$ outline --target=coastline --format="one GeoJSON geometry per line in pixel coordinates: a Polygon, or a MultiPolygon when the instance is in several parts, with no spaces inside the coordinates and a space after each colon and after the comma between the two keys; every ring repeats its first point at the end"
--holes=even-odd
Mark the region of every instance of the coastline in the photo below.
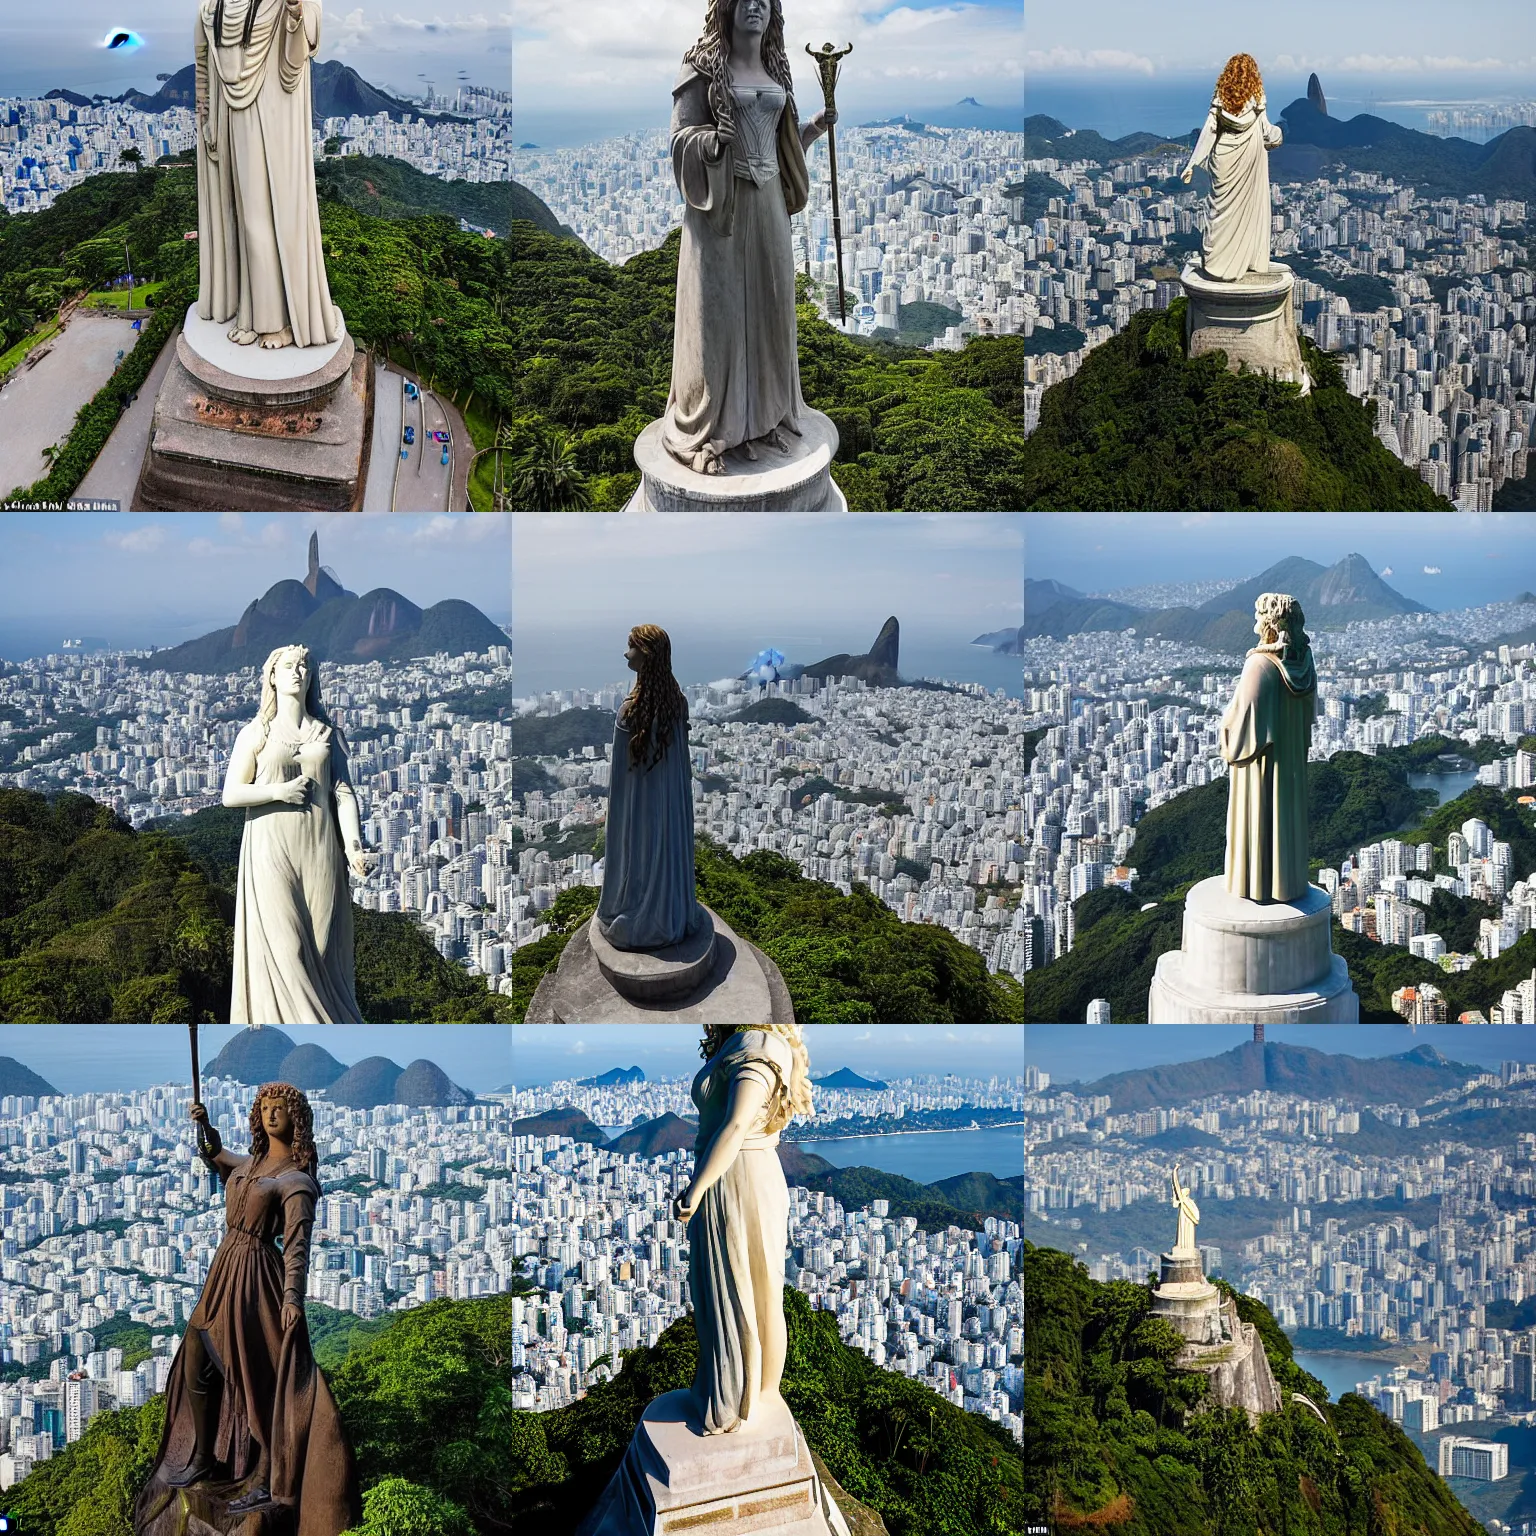
{"type": "Polygon", "coordinates": [[[977,1132],[1023,1125],[1027,1122],[1022,1120],[1009,1122],[997,1122],[983,1126],[974,1124],[961,1127],[928,1128],[908,1131],[870,1131],[849,1135],[820,1135],[799,1139],[789,1144],[805,1145],[811,1142],[827,1142],[869,1139],[882,1136],[949,1134],[966,1131],[977,1132]]]}

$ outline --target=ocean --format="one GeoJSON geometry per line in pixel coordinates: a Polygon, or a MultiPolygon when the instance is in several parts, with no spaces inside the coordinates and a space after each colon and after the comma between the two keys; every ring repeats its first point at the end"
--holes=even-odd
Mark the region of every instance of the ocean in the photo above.
{"type": "Polygon", "coordinates": [[[1016,1177],[1024,1172],[1024,1131],[1022,1125],[979,1129],[868,1136],[843,1139],[802,1141],[797,1144],[802,1150],[818,1154],[838,1167],[866,1166],[927,1183],[969,1172],[989,1172],[999,1178],[1016,1177]]]}
{"type": "Polygon", "coordinates": [[[1336,1403],[1343,1394],[1355,1391],[1356,1383],[1389,1371],[1396,1361],[1382,1355],[1317,1353],[1296,1351],[1293,1357],[1297,1365],[1319,1379],[1328,1390],[1331,1401],[1336,1403]]]}

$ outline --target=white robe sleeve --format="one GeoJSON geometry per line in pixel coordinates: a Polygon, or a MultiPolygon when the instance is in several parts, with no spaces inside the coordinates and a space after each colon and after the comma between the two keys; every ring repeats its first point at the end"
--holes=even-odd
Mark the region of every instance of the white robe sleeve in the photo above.
{"type": "Polygon", "coordinates": [[[1215,144],[1217,132],[1217,112],[1214,102],[1209,111],[1195,147],[1185,169],[1191,171],[1197,167],[1205,165],[1215,144]]]}

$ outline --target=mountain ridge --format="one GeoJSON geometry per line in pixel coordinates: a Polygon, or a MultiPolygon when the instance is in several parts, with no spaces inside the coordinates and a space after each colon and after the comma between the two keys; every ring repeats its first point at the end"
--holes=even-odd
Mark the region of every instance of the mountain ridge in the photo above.
{"type": "Polygon", "coordinates": [[[899,671],[899,620],[894,615],[887,618],[869,651],[858,656],[843,653],[825,658],[804,668],[803,675],[821,680],[841,676],[858,678],[872,687],[897,687],[901,682],[899,671]]]}

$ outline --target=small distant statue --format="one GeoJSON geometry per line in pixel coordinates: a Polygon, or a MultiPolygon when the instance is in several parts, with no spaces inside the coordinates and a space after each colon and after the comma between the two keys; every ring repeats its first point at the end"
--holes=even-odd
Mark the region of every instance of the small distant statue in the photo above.
{"type": "Polygon", "coordinates": [[[1307,762],[1316,709],[1316,674],[1300,603],[1290,594],[1264,593],[1255,602],[1255,629],[1261,643],[1249,651],[1232,699],[1222,719],[1219,743],[1222,758],[1230,765],[1224,885],[1231,894],[1256,902],[1290,902],[1305,896],[1309,886],[1307,791],[1307,762]]]}
{"type": "Polygon", "coordinates": [[[1180,1183],[1178,1168],[1176,1164],[1171,1175],[1172,1191],[1171,1204],[1176,1208],[1178,1215],[1176,1238],[1172,1253],[1176,1255],[1189,1255],[1197,1253],[1195,1229],[1200,1219],[1199,1207],[1187,1190],[1180,1183]]]}
{"type": "Polygon", "coordinates": [[[350,779],[344,739],[321,705],[317,670],[306,647],[296,645],[276,648],[264,662],[259,716],[237,735],[223,790],[223,805],[246,808],[238,871],[230,1022],[238,1024],[363,1023],[355,994],[353,914],[347,870],[365,879],[375,860],[364,850],[357,801],[350,779]]]}
{"type": "Polygon", "coordinates": [[[167,1387],[165,1427],[153,1468],[134,1510],[137,1536],[178,1536],[189,1529],[268,1530],[264,1518],[286,1509],[282,1526],[303,1536],[337,1536],[353,1527],[360,1514],[356,1472],[332,1394],[313,1358],[304,1310],[312,1226],[319,1193],[311,1107],[304,1093],[288,1083],[269,1083],[259,1088],[250,1113],[250,1155],[228,1153],[201,1102],[189,1110],[199,1129],[199,1155],[224,1186],[227,1228],[171,1366],[167,1387]]]}
{"type": "Polygon", "coordinates": [[[780,1132],[795,1114],[810,1114],[812,1104],[807,1052],[799,1025],[713,1026],[700,1047],[707,1064],[695,1077],[691,1094],[700,1116],[692,1181],[674,1203],[674,1217],[688,1226],[689,1283],[699,1355],[692,1391],[705,1434],[735,1433],[778,1398],[788,1342],[783,1307],[784,1263],[788,1245],[788,1195],[776,1149],[780,1132]]]}
{"type": "Polygon", "coordinates": [[[693,781],[688,742],[688,703],[672,673],[669,635],[654,624],[643,624],[631,629],[625,659],[637,680],[615,717],[604,846],[604,871],[601,898],[593,921],[604,940],[619,950],[654,950],[677,944],[709,920],[695,893],[693,781]]]}
{"type": "Polygon", "coordinates": [[[318,51],[321,23],[320,0],[200,0],[194,34],[199,278],[198,315],[217,324],[232,320],[228,340],[270,349],[331,343],[343,335],[342,317],[331,299],[324,262],[312,149],[311,57],[318,51]]]}
{"type": "Polygon", "coordinates": [[[1229,59],[1218,80],[1212,103],[1193,152],[1180,178],[1188,185],[1196,166],[1208,166],[1212,184],[1202,245],[1202,265],[1205,276],[1218,281],[1238,281],[1251,272],[1267,274],[1275,270],[1270,258],[1271,204],[1267,152],[1282,144],[1282,130],[1269,122],[1259,67],[1250,55],[1238,54],[1229,59]]]}
{"type": "Polygon", "coordinates": [[[789,220],[806,206],[810,186],[804,151],[837,120],[835,108],[824,109],[802,127],[796,113],[780,0],[709,0],[703,35],[686,54],[673,94],[671,141],[674,175],[685,204],[677,284],[671,389],[663,425],[663,445],[674,458],[700,473],[723,474],[723,455],[739,447],[748,460],[757,460],[757,443],[787,451],[785,431],[798,436],[804,403],[798,369],[795,274],[789,220]]]}

